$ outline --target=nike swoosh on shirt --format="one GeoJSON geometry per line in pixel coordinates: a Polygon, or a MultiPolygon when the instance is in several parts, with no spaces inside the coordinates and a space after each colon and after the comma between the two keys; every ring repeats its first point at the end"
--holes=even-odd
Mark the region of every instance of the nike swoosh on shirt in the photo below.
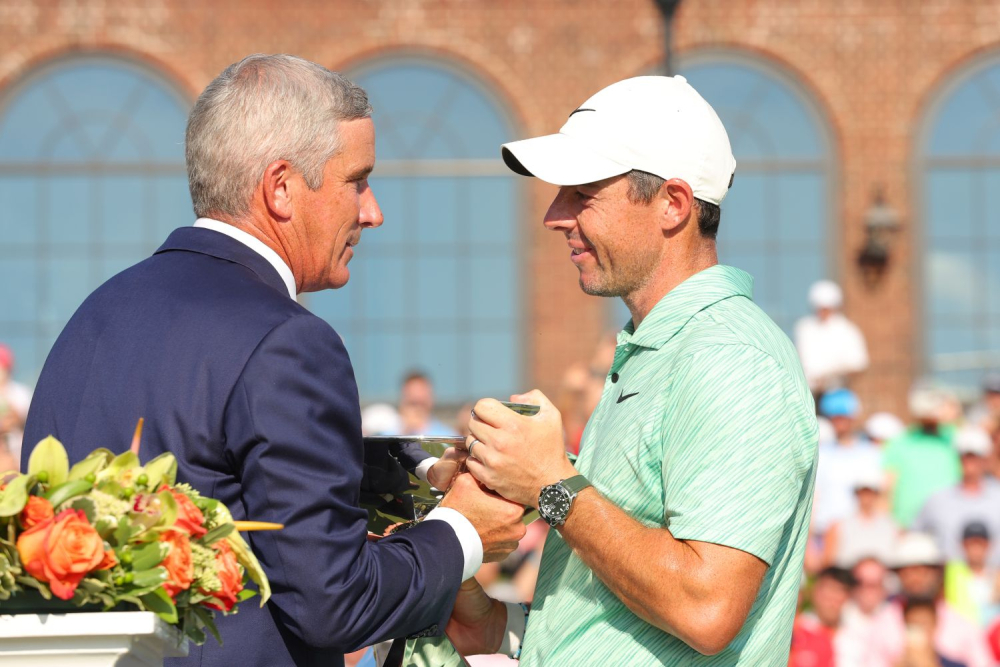
{"type": "Polygon", "coordinates": [[[634,392],[626,395],[620,394],[616,402],[616,403],[620,403],[634,396],[638,395],[638,392],[634,392]]]}

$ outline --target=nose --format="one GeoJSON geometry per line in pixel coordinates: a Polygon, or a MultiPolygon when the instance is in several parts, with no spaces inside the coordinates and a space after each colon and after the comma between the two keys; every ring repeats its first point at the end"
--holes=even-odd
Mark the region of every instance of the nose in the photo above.
{"type": "Polygon", "coordinates": [[[566,187],[561,187],[549,207],[545,215],[543,223],[546,228],[553,231],[567,231],[573,228],[576,224],[576,212],[572,200],[572,188],[566,187]]]}
{"type": "Polygon", "coordinates": [[[371,188],[366,181],[360,196],[360,205],[359,222],[362,227],[377,228],[383,224],[384,217],[374,194],[371,188]]]}

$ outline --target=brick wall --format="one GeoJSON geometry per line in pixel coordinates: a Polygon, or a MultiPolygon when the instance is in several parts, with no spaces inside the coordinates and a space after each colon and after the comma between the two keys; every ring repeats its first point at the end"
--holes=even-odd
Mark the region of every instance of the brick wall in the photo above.
{"type": "MultiPolygon", "coordinates": [[[[576,103],[615,80],[646,71],[660,59],[662,34],[659,15],[649,0],[365,0],[311,1],[235,0],[194,2],[190,0],[3,0],[0,11],[0,95],[34,66],[52,58],[83,51],[112,51],[144,62],[162,72],[193,97],[225,66],[249,52],[291,52],[340,70],[392,51],[430,53],[459,62],[486,82],[509,107],[519,131],[526,135],[556,130],[576,103]]],[[[917,129],[936,90],[957,70],[983,52],[1000,48],[1000,3],[971,0],[689,0],[681,6],[675,24],[675,51],[680,58],[708,48],[747,50],[792,70],[829,118],[837,159],[833,190],[839,278],[845,288],[848,314],[860,324],[868,338],[873,364],[858,385],[868,408],[902,410],[907,386],[920,371],[919,276],[914,259],[918,241],[919,216],[912,203],[916,184],[911,174],[917,129]],[[864,286],[854,260],[864,237],[863,219],[876,187],[884,187],[888,202],[902,214],[905,230],[897,236],[892,264],[880,285],[864,286]]],[[[554,189],[539,183],[529,188],[523,223],[527,296],[527,376],[543,389],[553,390],[568,363],[588,357],[607,322],[605,302],[581,294],[561,236],[546,232],[539,223],[554,189]]]]}

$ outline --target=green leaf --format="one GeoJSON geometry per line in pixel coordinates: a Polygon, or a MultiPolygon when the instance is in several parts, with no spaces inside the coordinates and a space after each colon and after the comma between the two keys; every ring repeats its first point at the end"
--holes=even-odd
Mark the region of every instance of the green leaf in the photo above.
{"type": "Polygon", "coordinates": [[[164,483],[172,485],[176,482],[177,464],[176,459],[172,453],[167,452],[158,456],[147,463],[144,467],[144,471],[148,478],[148,488],[156,490],[164,483]]]}
{"type": "Polygon", "coordinates": [[[138,456],[129,450],[115,457],[104,469],[97,473],[97,480],[116,479],[123,473],[128,470],[140,468],[140,462],[138,456]]]}
{"type": "Polygon", "coordinates": [[[6,488],[0,492],[0,517],[8,517],[18,515],[24,508],[28,499],[28,489],[35,479],[32,475],[21,475],[8,482],[6,488]]]}
{"type": "Polygon", "coordinates": [[[16,576],[16,581],[22,585],[30,587],[37,590],[45,600],[52,600],[52,594],[48,586],[32,577],[26,576],[16,576]]]}
{"type": "Polygon", "coordinates": [[[136,571],[148,570],[159,565],[167,555],[170,548],[168,544],[159,541],[146,544],[139,548],[132,550],[132,568],[136,571]]]}
{"type": "MultiPolygon", "coordinates": [[[[87,518],[87,521],[93,525],[96,520],[96,506],[93,500],[88,497],[78,497],[70,503],[69,507],[76,510],[82,510],[87,518]]],[[[102,535],[102,540],[106,537],[102,535]]]]}
{"type": "Polygon", "coordinates": [[[235,525],[231,523],[227,523],[218,526],[207,532],[201,539],[201,541],[204,545],[209,546],[226,537],[235,530],[235,525]]]}
{"type": "Polygon", "coordinates": [[[114,535],[115,543],[121,546],[126,545],[133,534],[131,522],[128,516],[124,516],[119,518],[117,526],[114,531],[114,535]]]}
{"type": "Polygon", "coordinates": [[[237,602],[242,602],[253,597],[257,595],[257,591],[250,589],[243,589],[237,596],[237,602]]]}
{"type": "MultiPolygon", "coordinates": [[[[96,530],[103,540],[109,540],[113,535],[117,526],[117,522],[113,519],[109,518],[102,518],[94,524],[96,530]]],[[[88,520],[93,521],[88,514],[88,520]]]]}
{"type": "Polygon", "coordinates": [[[190,638],[192,642],[199,646],[203,644],[207,638],[204,632],[193,624],[188,624],[184,630],[185,634],[190,638]]]}
{"type": "Polygon", "coordinates": [[[131,585],[137,588],[144,588],[149,586],[161,584],[166,582],[168,577],[166,569],[162,567],[157,567],[152,569],[141,571],[134,571],[134,577],[131,585]]]}
{"type": "Polygon", "coordinates": [[[29,458],[28,469],[28,474],[37,476],[39,472],[45,471],[48,475],[48,483],[52,486],[57,486],[67,481],[69,469],[68,456],[65,449],[59,441],[52,436],[48,436],[35,446],[29,458]]]}
{"type": "Polygon", "coordinates": [[[151,592],[140,597],[140,599],[145,607],[156,614],[167,623],[176,624],[178,620],[177,609],[173,601],[163,588],[159,588],[151,592]]]}
{"type": "Polygon", "coordinates": [[[220,646],[223,644],[221,636],[216,626],[214,619],[214,615],[212,611],[204,607],[196,606],[191,609],[200,622],[212,635],[216,640],[220,646]]]}
{"type": "Polygon", "coordinates": [[[250,578],[257,584],[260,591],[261,598],[260,607],[264,606],[271,594],[270,584],[259,562],[247,544],[242,538],[239,533],[234,531],[225,538],[228,542],[239,562],[245,569],[250,578]]]}
{"type": "Polygon", "coordinates": [[[91,473],[95,475],[99,472],[111,462],[114,456],[109,450],[103,448],[94,451],[84,459],[71,467],[68,476],[68,481],[81,480],[91,473]]]}
{"type": "Polygon", "coordinates": [[[44,496],[52,505],[55,508],[74,497],[82,495],[92,490],[93,484],[85,480],[66,481],[66,482],[56,485],[51,485],[49,490],[44,496]]]}
{"type": "Polygon", "coordinates": [[[160,518],[154,526],[162,528],[169,528],[173,526],[177,519],[179,509],[176,500],[168,489],[156,494],[160,504],[160,518]]]}

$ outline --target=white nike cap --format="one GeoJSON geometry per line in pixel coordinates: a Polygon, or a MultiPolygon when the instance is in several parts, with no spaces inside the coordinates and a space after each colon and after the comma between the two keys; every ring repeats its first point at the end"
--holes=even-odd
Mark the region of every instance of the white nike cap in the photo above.
{"type": "Polygon", "coordinates": [[[573,112],[558,133],[504,144],[501,155],[508,167],[518,174],[535,177],[556,185],[577,185],[594,182],[636,170],[647,172],[667,180],[677,178],[689,183],[696,198],[720,205],[732,183],[736,165],[726,131],[714,110],[682,76],[642,76],[628,79],[612,84],[594,95],[573,112]]]}

